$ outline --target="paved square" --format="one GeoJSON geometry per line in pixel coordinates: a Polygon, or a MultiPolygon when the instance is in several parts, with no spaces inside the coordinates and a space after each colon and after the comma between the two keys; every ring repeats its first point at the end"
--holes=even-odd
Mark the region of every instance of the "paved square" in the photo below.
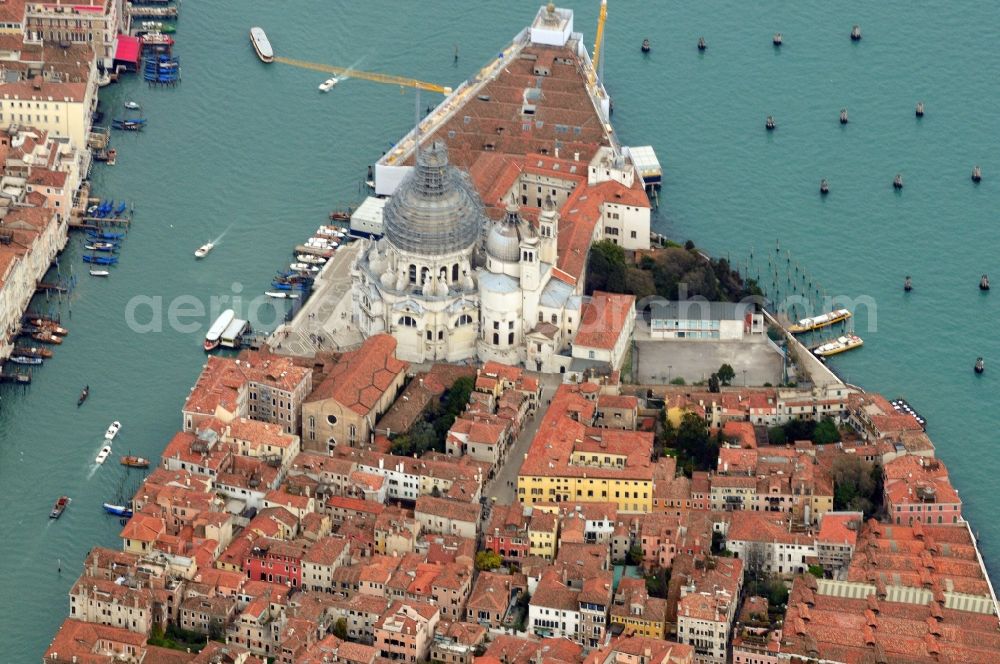
{"type": "Polygon", "coordinates": [[[760,336],[741,341],[688,340],[636,340],[637,358],[633,357],[633,366],[638,367],[637,382],[641,384],[664,384],[681,376],[688,385],[705,380],[724,363],[731,364],[736,375],[732,382],[734,386],[750,386],[760,386],[766,383],[777,386],[782,382],[783,359],[765,337],[760,336]]]}

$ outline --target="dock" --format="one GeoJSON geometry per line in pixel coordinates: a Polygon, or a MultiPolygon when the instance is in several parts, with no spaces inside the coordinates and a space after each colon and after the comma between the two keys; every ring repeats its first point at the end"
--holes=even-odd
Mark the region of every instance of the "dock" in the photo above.
{"type": "Polygon", "coordinates": [[[143,53],[165,54],[170,56],[175,41],[170,36],[160,33],[146,33],[142,38],[142,49],[143,53]]]}
{"type": "Polygon", "coordinates": [[[179,15],[179,7],[175,5],[173,6],[160,6],[138,5],[130,3],[126,3],[125,10],[126,14],[133,18],[145,18],[176,19],[179,15]]]}

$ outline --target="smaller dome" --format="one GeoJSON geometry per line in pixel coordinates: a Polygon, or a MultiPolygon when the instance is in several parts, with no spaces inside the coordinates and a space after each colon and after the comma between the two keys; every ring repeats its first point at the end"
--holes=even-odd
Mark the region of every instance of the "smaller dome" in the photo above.
{"type": "Polygon", "coordinates": [[[492,259],[509,262],[518,262],[520,258],[520,246],[522,239],[530,241],[535,235],[534,229],[519,216],[519,209],[515,203],[511,202],[507,206],[504,220],[494,223],[488,234],[485,245],[486,252],[492,259]]]}

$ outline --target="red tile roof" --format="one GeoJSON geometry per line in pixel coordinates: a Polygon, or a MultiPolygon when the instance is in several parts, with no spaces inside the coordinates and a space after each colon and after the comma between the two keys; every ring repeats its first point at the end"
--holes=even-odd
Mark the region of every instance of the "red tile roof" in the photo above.
{"type": "Polygon", "coordinates": [[[374,409],[384,394],[410,365],[395,358],[396,339],[389,334],[381,334],[369,338],[356,350],[344,354],[319,386],[314,389],[307,402],[332,399],[361,415],[366,415],[374,409]]]}
{"type": "Polygon", "coordinates": [[[612,294],[599,291],[595,291],[591,300],[583,306],[579,330],[574,341],[574,345],[609,350],[614,347],[627,323],[634,315],[635,295],[612,294]]]}

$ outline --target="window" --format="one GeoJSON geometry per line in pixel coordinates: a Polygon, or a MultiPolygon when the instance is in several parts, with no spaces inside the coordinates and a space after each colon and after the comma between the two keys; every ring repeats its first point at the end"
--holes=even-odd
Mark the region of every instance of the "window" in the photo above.
{"type": "Polygon", "coordinates": [[[408,273],[409,281],[412,284],[416,283],[416,267],[414,264],[410,264],[408,269],[408,273]]]}
{"type": "Polygon", "coordinates": [[[588,358],[591,359],[595,359],[595,351],[591,350],[589,351],[588,352],[588,358]]]}
{"type": "Polygon", "coordinates": [[[399,325],[406,327],[417,327],[417,323],[415,319],[409,316],[402,316],[399,320],[399,325]]]}
{"type": "Polygon", "coordinates": [[[508,342],[509,346],[514,344],[515,336],[514,332],[510,332],[508,336],[508,342]]]}
{"type": "Polygon", "coordinates": [[[463,314],[458,318],[456,322],[456,326],[463,326],[472,324],[473,320],[471,316],[467,314],[463,314]]]}
{"type": "Polygon", "coordinates": [[[493,344],[495,345],[499,345],[499,334],[495,332],[493,335],[493,344]]]}

